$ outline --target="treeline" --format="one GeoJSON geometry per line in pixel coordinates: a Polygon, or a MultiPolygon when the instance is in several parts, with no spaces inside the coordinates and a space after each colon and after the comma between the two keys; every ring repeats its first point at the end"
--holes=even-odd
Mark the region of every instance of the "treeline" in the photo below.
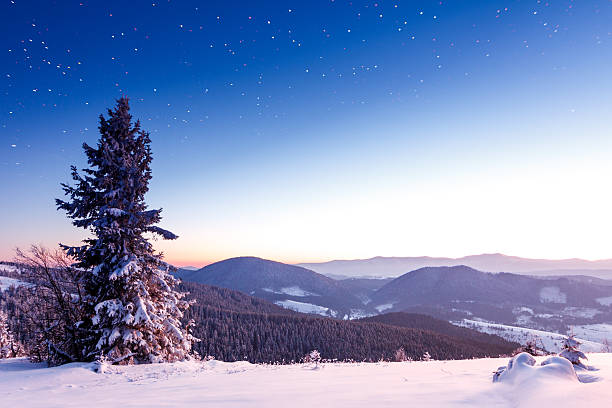
{"type": "MultiPolygon", "coordinates": [[[[479,332],[475,330],[463,327],[457,326],[446,321],[422,314],[402,312],[392,312],[384,314],[365,318],[358,320],[364,322],[376,322],[400,327],[415,328],[432,331],[453,337],[462,339],[471,343],[480,344],[484,347],[487,345],[498,345],[506,348],[509,342],[498,336],[479,332]]],[[[516,346],[519,345],[512,343],[516,346]]]]}
{"type": "Polygon", "coordinates": [[[37,335],[37,330],[27,316],[25,311],[29,308],[35,309],[37,304],[36,299],[28,297],[23,287],[10,287],[0,292],[0,310],[7,314],[7,324],[9,329],[13,335],[25,348],[26,353],[29,355],[36,352],[34,345],[38,343],[39,335],[37,335]]]}
{"type": "Polygon", "coordinates": [[[344,321],[295,313],[235,291],[198,284],[185,282],[182,287],[191,292],[190,297],[197,302],[187,311],[186,319],[194,319],[193,334],[202,340],[194,346],[201,356],[211,356],[224,361],[247,360],[251,362],[291,362],[298,361],[314,348],[320,352],[323,359],[364,361],[393,360],[398,349],[403,348],[410,359],[420,360],[427,351],[432,358],[442,360],[497,356],[511,353],[518,346],[492,335],[490,343],[481,338],[477,342],[463,331],[445,334],[433,331],[434,327],[429,321],[434,319],[424,316],[422,324],[431,330],[401,327],[376,322],[344,321]]]}
{"type": "Polygon", "coordinates": [[[281,307],[262,299],[250,296],[238,291],[230,289],[187,281],[182,281],[179,286],[179,290],[189,292],[189,298],[196,301],[196,305],[200,306],[204,305],[226,310],[231,311],[284,315],[299,315],[298,313],[281,307]]]}

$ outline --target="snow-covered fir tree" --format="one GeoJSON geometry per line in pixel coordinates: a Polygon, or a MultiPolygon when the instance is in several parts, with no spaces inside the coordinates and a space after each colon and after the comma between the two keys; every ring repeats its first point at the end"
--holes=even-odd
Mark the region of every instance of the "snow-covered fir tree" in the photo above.
{"type": "Polygon", "coordinates": [[[7,358],[12,358],[21,356],[24,354],[22,345],[16,340],[11,332],[10,332],[8,324],[8,316],[4,311],[0,310],[0,359],[7,358]]]}
{"type": "Polygon", "coordinates": [[[538,352],[536,343],[534,339],[530,339],[529,341],[528,339],[523,349],[523,351],[528,353],[533,356],[537,356],[538,352]]]}
{"type": "Polygon", "coordinates": [[[586,355],[581,351],[579,350],[580,342],[575,338],[572,332],[564,341],[562,348],[562,350],[558,355],[567,359],[571,362],[576,366],[582,367],[586,367],[581,361],[581,359],[588,359],[586,355]]]}
{"type": "Polygon", "coordinates": [[[533,356],[542,356],[546,354],[542,347],[538,347],[538,339],[542,343],[541,338],[534,336],[529,338],[526,342],[524,346],[519,347],[518,349],[514,351],[513,355],[519,354],[525,352],[533,356]]]}
{"type": "Polygon", "coordinates": [[[605,353],[609,353],[612,352],[612,348],[610,343],[608,339],[606,338],[605,337],[602,341],[602,347],[601,352],[605,353]]]}
{"type": "Polygon", "coordinates": [[[315,367],[316,369],[321,361],[321,357],[320,354],[317,350],[313,350],[307,354],[302,360],[306,363],[315,363],[315,367]]]}
{"type": "Polygon", "coordinates": [[[90,359],[103,357],[112,363],[144,363],[181,360],[189,356],[193,338],[180,320],[190,303],[184,299],[185,294],[176,290],[177,280],[169,273],[171,268],[153,248],[145,234],[154,234],[166,239],[176,239],[176,235],[155,225],[161,220],[161,209],[148,209],[144,199],[152,176],[150,166],[152,158],[149,134],[141,129],[139,121],[132,123],[128,99],[124,97],[119,99],[114,110],[108,110],[108,119],[100,115],[100,137],[96,147],[83,144],[89,167],[80,174],[75,166],[71,167],[74,185],[61,184],[69,200],[56,200],[58,208],[66,211],[75,226],[88,230],[94,235],[78,247],[62,246],[76,261],[74,266],[88,272],[85,276],[85,306],[89,317],[80,324],[88,330],[86,357],[90,359]]]}
{"type": "Polygon", "coordinates": [[[317,363],[321,361],[321,357],[319,352],[317,351],[319,350],[312,350],[309,354],[309,361],[317,363]]]}
{"type": "Polygon", "coordinates": [[[404,362],[409,360],[409,358],[404,348],[402,347],[401,347],[395,352],[394,357],[395,361],[398,362],[404,362]]]}
{"type": "Polygon", "coordinates": [[[433,360],[429,352],[426,351],[423,355],[422,360],[425,361],[431,361],[433,360]]]}

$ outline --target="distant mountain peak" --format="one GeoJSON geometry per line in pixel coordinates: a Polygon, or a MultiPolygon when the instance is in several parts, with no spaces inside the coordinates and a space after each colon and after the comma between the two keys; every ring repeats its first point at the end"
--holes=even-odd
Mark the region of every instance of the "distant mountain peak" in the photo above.
{"type": "Polygon", "coordinates": [[[457,258],[423,256],[419,257],[377,257],[360,260],[338,260],[319,263],[303,263],[298,265],[325,275],[332,276],[359,277],[396,277],[410,271],[425,267],[450,266],[465,265],[480,271],[493,272],[505,272],[529,275],[587,275],[607,279],[612,279],[612,259],[606,259],[594,261],[575,258],[558,260],[525,258],[498,253],[484,253],[457,258]]]}
{"type": "Polygon", "coordinates": [[[183,266],[182,267],[178,267],[176,268],[186,270],[193,271],[200,269],[200,268],[193,266],[183,266]]]}
{"type": "Polygon", "coordinates": [[[362,301],[354,295],[340,282],[331,278],[300,266],[284,264],[280,262],[264,259],[252,256],[243,256],[231,258],[214,263],[195,271],[185,271],[176,275],[181,279],[240,291],[246,294],[261,298],[286,307],[300,307],[305,310],[311,310],[315,313],[324,313],[330,316],[338,316],[351,315],[352,311],[363,307],[362,301]]]}

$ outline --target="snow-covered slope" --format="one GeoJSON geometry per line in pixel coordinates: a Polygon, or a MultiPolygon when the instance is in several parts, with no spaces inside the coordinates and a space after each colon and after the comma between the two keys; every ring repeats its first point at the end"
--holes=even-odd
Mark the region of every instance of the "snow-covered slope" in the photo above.
{"type": "MultiPolygon", "coordinates": [[[[554,353],[559,352],[564,341],[567,336],[557,333],[531,329],[521,327],[464,319],[462,322],[453,322],[455,324],[474,329],[484,333],[493,334],[497,335],[507,340],[519,343],[524,345],[528,341],[532,340],[536,341],[537,346],[554,353]]],[[[582,344],[581,349],[588,352],[598,352],[607,351],[607,346],[600,342],[588,340],[578,337],[587,332],[583,330],[577,333],[577,338],[582,344]]]]}
{"type": "Polygon", "coordinates": [[[292,310],[303,313],[319,314],[323,316],[326,316],[330,314],[335,317],[336,312],[328,308],[308,303],[300,302],[289,300],[284,300],[275,302],[276,305],[292,310]]]}
{"type": "Polygon", "coordinates": [[[18,272],[17,268],[15,266],[2,263],[0,263],[0,273],[5,272],[18,272]]]}
{"type": "Polygon", "coordinates": [[[12,278],[11,278],[4,276],[0,276],[0,292],[1,292],[7,289],[12,286],[16,286],[17,287],[19,286],[30,285],[29,283],[25,282],[12,278]]]}
{"type": "Polygon", "coordinates": [[[272,365],[255,365],[244,362],[226,363],[216,361],[116,367],[110,367],[103,375],[93,372],[90,364],[70,364],[62,367],[48,368],[19,359],[0,360],[0,400],[5,407],[121,407],[342,407],[358,408],[419,406],[424,407],[607,407],[612,399],[612,354],[590,354],[588,362],[601,369],[583,378],[593,382],[568,381],[552,378],[542,378],[524,385],[520,382],[492,383],[492,373],[497,367],[508,364],[508,359],[492,359],[398,363],[323,364],[316,368],[311,365],[276,366],[272,365]]]}
{"type": "Polygon", "coordinates": [[[599,324],[591,324],[587,325],[573,326],[572,329],[574,333],[577,337],[583,338],[602,343],[607,347],[611,348],[611,350],[605,350],[608,351],[612,351],[612,324],[601,323],[599,324]]]}

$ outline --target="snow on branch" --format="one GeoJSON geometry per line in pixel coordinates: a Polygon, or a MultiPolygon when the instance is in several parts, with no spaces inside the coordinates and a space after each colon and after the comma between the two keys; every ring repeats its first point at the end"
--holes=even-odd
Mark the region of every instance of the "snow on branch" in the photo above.
{"type": "Polygon", "coordinates": [[[155,233],[161,236],[165,239],[169,240],[173,240],[178,238],[178,236],[173,233],[169,231],[156,226],[149,226],[151,227],[147,227],[147,231],[150,232],[155,233]]]}
{"type": "Polygon", "coordinates": [[[137,273],[140,269],[140,267],[137,259],[131,258],[127,263],[120,267],[114,270],[109,276],[109,280],[114,280],[132,273],[137,273]]]}
{"type": "Polygon", "coordinates": [[[126,211],[123,210],[118,208],[107,208],[106,211],[109,215],[116,217],[122,216],[126,214],[126,211]]]}

